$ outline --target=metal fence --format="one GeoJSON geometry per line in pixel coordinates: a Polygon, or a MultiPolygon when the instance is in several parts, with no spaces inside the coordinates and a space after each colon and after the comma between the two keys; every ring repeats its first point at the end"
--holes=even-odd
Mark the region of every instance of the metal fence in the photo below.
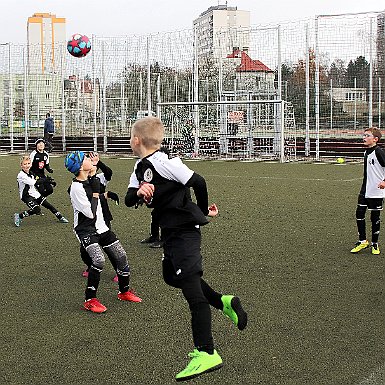
{"type": "Polygon", "coordinates": [[[94,148],[107,152],[117,149],[109,148],[109,138],[129,137],[131,125],[136,119],[149,114],[159,114],[166,126],[166,141],[172,151],[194,156],[230,157],[253,159],[263,157],[273,157],[281,160],[294,159],[298,156],[297,148],[301,148],[301,156],[321,158],[320,144],[323,139],[345,140],[359,136],[364,127],[376,125],[381,128],[384,124],[385,30],[385,13],[372,12],[368,13],[323,16],[278,25],[256,26],[246,30],[227,30],[218,32],[213,36],[211,54],[199,52],[196,30],[188,30],[142,36],[106,37],[92,36],[92,51],[83,59],[72,58],[66,51],[65,45],[56,48],[52,68],[43,70],[40,65],[42,47],[0,43],[0,134],[3,151],[18,151],[14,143],[23,139],[26,150],[31,139],[42,136],[45,114],[49,111],[55,120],[56,138],[61,137],[61,150],[66,151],[69,138],[92,138],[94,148]]]}

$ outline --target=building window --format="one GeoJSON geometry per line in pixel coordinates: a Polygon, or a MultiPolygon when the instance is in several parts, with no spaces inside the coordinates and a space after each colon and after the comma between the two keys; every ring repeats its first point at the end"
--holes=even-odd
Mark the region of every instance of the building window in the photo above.
{"type": "Polygon", "coordinates": [[[47,93],[45,95],[46,100],[49,100],[50,99],[50,95],[51,94],[47,93]]]}
{"type": "Polygon", "coordinates": [[[45,79],[47,80],[45,81],[47,86],[51,85],[50,84],[50,80],[49,79],[45,79]]]}

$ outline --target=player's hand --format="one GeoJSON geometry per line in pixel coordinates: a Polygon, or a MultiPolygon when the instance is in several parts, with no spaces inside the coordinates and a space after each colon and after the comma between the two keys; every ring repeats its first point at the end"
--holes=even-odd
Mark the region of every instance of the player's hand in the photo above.
{"type": "Polygon", "coordinates": [[[46,167],[46,168],[49,173],[53,173],[54,172],[52,168],[48,167],[46,167]]]}
{"type": "Polygon", "coordinates": [[[56,187],[57,183],[56,182],[52,177],[48,176],[47,175],[47,179],[46,177],[48,183],[54,187],[56,187]]]}
{"type": "Polygon", "coordinates": [[[95,176],[89,178],[89,183],[92,189],[92,192],[100,194],[100,187],[101,189],[100,183],[100,179],[95,176]]]}
{"type": "Polygon", "coordinates": [[[378,188],[381,189],[385,189],[385,181],[381,181],[378,185],[378,188]]]}
{"type": "Polygon", "coordinates": [[[144,202],[147,203],[147,204],[151,202],[155,187],[154,185],[146,182],[142,182],[137,192],[138,197],[143,198],[144,202]]]}
{"type": "Polygon", "coordinates": [[[99,154],[96,152],[90,152],[89,155],[89,157],[93,165],[96,166],[100,159],[99,154]]]}
{"type": "Polygon", "coordinates": [[[116,205],[119,205],[119,198],[118,194],[114,192],[108,191],[107,193],[107,197],[114,201],[115,201],[116,205]]]}
{"type": "Polygon", "coordinates": [[[208,207],[209,211],[209,212],[207,216],[212,217],[213,217],[217,216],[219,211],[218,208],[215,203],[208,207]]]}

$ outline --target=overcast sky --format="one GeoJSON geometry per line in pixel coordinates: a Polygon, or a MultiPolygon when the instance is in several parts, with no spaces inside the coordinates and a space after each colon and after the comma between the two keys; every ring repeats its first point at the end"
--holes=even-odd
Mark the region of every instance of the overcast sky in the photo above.
{"type": "MultiPolygon", "coordinates": [[[[100,36],[118,36],[135,34],[139,35],[156,32],[162,32],[180,30],[191,28],[192,22],[201,13],[211,6],[225,3],[225,1],[209,0],[134,0],[0,0],[0,43],[8,42],[21,43],[26,42],[26,27],[28,17],[37,12],[53,13],[58,17],[65,17],[67,21],[66,31],[68,36],[78,32],[90,36],[94,34],[100,36]]],[[[286,21],[304,19],[318,15],[381,11],[385,9],[385,3],[379,0],[290,0],[286,1],[228,0],[228,6],[236,6],[241,10],[249,10],[251,14],[251,24],[256,25],[282,22],[286,21]]]]}

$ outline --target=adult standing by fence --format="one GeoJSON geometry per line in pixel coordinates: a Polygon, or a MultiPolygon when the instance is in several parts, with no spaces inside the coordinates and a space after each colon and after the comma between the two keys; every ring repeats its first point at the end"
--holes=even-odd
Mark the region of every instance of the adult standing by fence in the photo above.
{"type": "Polygon", "coordinates": [[[47,112],[46,117],[44,124],[44,138],[46,146],[48,152],[51,152],[53,148],[52,141],[54,133],[54,122],[53,118],[49,115],[51,114],[47,112]]]}

